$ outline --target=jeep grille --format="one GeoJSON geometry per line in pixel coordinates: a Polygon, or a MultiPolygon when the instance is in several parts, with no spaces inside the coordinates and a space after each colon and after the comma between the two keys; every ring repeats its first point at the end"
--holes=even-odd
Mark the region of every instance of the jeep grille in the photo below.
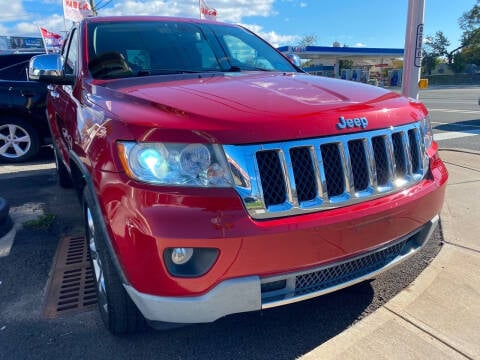
{"type": "Polygon", "coordinates": [[[426,155],[418,122],[393,128],[328,137],[275,143],[248,145],[225,145],[224,148],[235,180],[236,188],[251,216],[258,219],[293,215],[345,206],[379,197],[404,189],[420,181],[425,175],[428,168],[428,159],[426,155]]]}

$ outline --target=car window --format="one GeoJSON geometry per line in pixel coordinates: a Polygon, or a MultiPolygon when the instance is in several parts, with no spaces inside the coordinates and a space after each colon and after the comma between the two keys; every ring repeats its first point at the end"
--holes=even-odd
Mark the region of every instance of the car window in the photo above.
{"type": "Polygon", "coordinates": [[[78,46],[77,33],[76,29],[74,29],[70,38],[69,46],[67,52],[65,59],[65,75],[72,75],[76,74],[77,67],[78,61],[78,46]]]}
{"type": "Polygon", "coordinates": [[[216,71],[220,70],[220,66],[216,56],[200,28],[194,24],[179,22],[138,22],[124,23],[109,23],[95,24],[89,28],[89,59],[89,69],[94,78],[111,78],[189,72],[216,71]]]}
{"type": "Polygon", "coordinates": [[[229,53],[235,64],[240,65],[245,65],[249,66],[253,68],[262,68],[266,70],[273,70],[274,66],[266,59],[260,55],[256,49],[247,44],[241,39],[235,36],[231,35],[225,35],[222,40],[224,41],[229,53]]]}
{"type": "Polygon", "coordinates": [[[297,71],[288,60],[274,49],[267,43],[249,31],[241,27],[235,26],[223,26],[212,24],[211,27],[221,45],[227,54],[227,58],[232,66],[241,68],[239,70],[267,70],[272,71],[295,72],[297,71]]]}
{"type": "Polygon", "coordinates": [[[138,76],[227,71],[258,70],[296,71],[284,57],[256,36],[242,28],[233,26],[170,21],[147,21],[135,22],[115,22],[90,24],[88,29],[89,43],[89,71],[95,79],[105,79],[138,76]]]}

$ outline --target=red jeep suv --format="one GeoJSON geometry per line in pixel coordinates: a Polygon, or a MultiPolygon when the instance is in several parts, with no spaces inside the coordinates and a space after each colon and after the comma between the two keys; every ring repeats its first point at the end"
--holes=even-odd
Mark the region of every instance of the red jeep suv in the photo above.
{"type": "Polygon", "coordinates": [[[315,297],[370,278],[408,257],[424,245],[438,222],[448,173],[438,156],[427,111],[423,104],[377,87],[305,74],[266,42],[241,26],[191,19],[152,17],[94,17],[84,20],[71,30],[62,53],[38,56],[30,62],[30,77],[53,84],[48,94],[47,111],[54,142],[58,174],[61,186],[73,185],[82,199],[87,237],[96,278],[100,312],[107,327],[114,333],[134,332],[145,324],[211,322],[226,315],[269,308],[315,297]]]}

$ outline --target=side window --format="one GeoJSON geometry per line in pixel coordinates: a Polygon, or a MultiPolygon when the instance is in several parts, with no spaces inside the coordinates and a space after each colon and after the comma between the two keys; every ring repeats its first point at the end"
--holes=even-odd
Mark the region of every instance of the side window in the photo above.
{"type": "Polygon", "coordinates": [[[70,38],[69,44],[65,58],[65,74],[68,75],[73,75],[76,73],[78,60],[78,40],[77,31],[75,28],[70,38]]]}
{"type": "Polygon", "coordinates": [[[230,53],[232,58],[242,63],[251,63],[256,56],[256,51],[251,47],[238,38],[230,35],[224,35],[223,39],[230,53]]]}
{"type": "Polygon", "coordinates": [[[205,69],[209,69],[213,70],[216,69],[220,69],[220,66],[216,57],[212,49],[209,45],[205,40],[201,40],[203,41],[198,41],[195,45],[199,54],[201,55],[201,60],[202,68],[205,69]]]}
{"type": "Polygon", "coordinates": [[[268,60],[259,54],[257,50],[245,42],[241,39],[235,36],[230,35],[226,35],[223,37],[224,43],[225,43],[232,58],[238,62],[238,65],[247,65],[256,68],[262,68],[268,70],[275,68],[268,60]]]}

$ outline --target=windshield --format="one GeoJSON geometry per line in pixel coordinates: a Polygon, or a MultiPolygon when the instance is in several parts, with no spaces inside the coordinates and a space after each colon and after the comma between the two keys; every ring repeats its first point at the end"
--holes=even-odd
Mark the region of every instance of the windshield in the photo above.
{"type": "Polygon", "coordinates": [[[286,59],[265,42],[250,32],[240,27],[217,24],[164,21],[133,21],[128,22],[89,24],[89,70],[95,79],[106,79],[139,76],[190,73],[240,71],[268,71],[297,72],[296,68],[286,59]]]}

